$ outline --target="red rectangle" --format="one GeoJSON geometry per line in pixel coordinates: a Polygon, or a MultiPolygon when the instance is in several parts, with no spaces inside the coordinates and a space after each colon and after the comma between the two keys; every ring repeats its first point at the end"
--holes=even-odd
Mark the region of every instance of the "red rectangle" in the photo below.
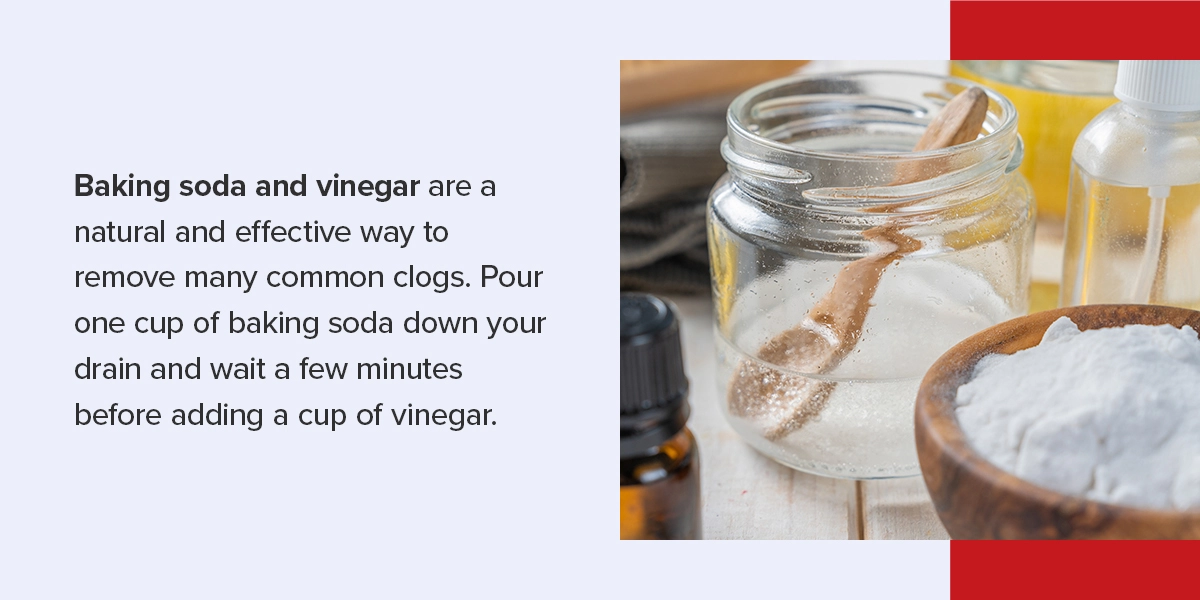
{"type": "Polygon", "coordinates": [[[958,1],[950,1],[951,59],[1052,59],[1105,60],[1128,59],[1200,59],[1200,44],[1196,40],[1200,27],[1200,2],[1140,1],[958,1]]]}
{"type": "Polygon", "coordinates": [[[1044,598],[1145,598],[1194,597],[1198,594],[1194,580],[1195,566],[1200,563],[1200,542],[1186,541],[951,541],[951,596],[954,600],[1044,598]]]}

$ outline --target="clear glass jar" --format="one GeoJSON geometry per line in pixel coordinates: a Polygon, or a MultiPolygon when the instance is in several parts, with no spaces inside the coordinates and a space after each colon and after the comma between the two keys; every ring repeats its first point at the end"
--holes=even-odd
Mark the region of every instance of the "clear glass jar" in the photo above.
{"type": "Polygon", "coordinates": [[[1053,61],[976,60],[951,62],[951,75],[979,82],[999,92],[1011,101],[1020,115],[1019,133],[1023,142],[1024,154],[1020,171],[1029,181],[1038,203],[1039,216],[1060,229],[1066,211],[1071,153],[1077,136],[1096,115],[1116,102],[1113,90],[1116,79],[1117,61],[1060,60],[1053,61]]]}
{"type": "Polygon", "coordinates": [[[728,111],[728,136],[721,147],[730,171],[711,192],[708,214],[721,404],[729,423],[753,447],[785,465],[815,474],[862,479],[917,475],[912,411],[919,381],[935,359],[966,336],[1027,311],[1034,215],[1031,191],[1015,169],[1021,161],[1015,109],[1007,99],[985,88],[991,100],[983,137],[952,148],[911,153],[932,115],[969,81],[910,73],[858,73],[785,79],[764,84],[738,96],[728,111]],[[871,303],[848,351],[838,363],[818,372],[795,370],[776,358],[805,348],[787,348],[789,338],[833,287],[843,269],[861,259],[874,260],[896,248],[870,234],[888,226],[917,244],[883,266],[875,288],[859,294],[871,303]]]}

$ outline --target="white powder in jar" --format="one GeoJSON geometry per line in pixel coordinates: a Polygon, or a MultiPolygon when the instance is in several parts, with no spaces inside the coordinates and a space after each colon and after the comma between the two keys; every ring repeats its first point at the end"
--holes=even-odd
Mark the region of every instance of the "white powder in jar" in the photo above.
{"type": "Polygon", "coordinates": [[[1056,491],[1105,502],[1159,509],[1200,509],[1200,336],[1190,327],[1134,325],[1081,332],[1069,318],[1063,316],[1050,326],[1039,345],[1010,355],[994,354],[980,359],[969,382],[959,387],[956,400],[956,415],[971,445],[992,463],[1026,480],[1056,491]]]}

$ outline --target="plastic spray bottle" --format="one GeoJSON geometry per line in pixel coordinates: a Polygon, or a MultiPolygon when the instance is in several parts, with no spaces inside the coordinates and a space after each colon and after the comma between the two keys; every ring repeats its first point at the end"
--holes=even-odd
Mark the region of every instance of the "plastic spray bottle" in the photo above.
{"type": "Polygon", "coordinates": [[[1120,102],[1102,112],[1083,129],[1074,146],[1068,196],[1065,251],[1060,306],[1107,303],[1164,304],[1200,308],[1200,61],[1120,61],[1114,93],[1120,102]]]}

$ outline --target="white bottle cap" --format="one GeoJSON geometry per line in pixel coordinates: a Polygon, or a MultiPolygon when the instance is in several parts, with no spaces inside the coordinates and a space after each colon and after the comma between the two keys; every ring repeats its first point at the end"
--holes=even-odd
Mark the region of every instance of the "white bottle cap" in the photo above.
{"type": "Polygon", "coordinates": [[[1200,61],[1174,60],[1123,60],[1118,63],[1117,78],[1114,93],[1120,101],[1139,107],[1155,110],[1183,112],[1200,110],[1200,61]]]}

